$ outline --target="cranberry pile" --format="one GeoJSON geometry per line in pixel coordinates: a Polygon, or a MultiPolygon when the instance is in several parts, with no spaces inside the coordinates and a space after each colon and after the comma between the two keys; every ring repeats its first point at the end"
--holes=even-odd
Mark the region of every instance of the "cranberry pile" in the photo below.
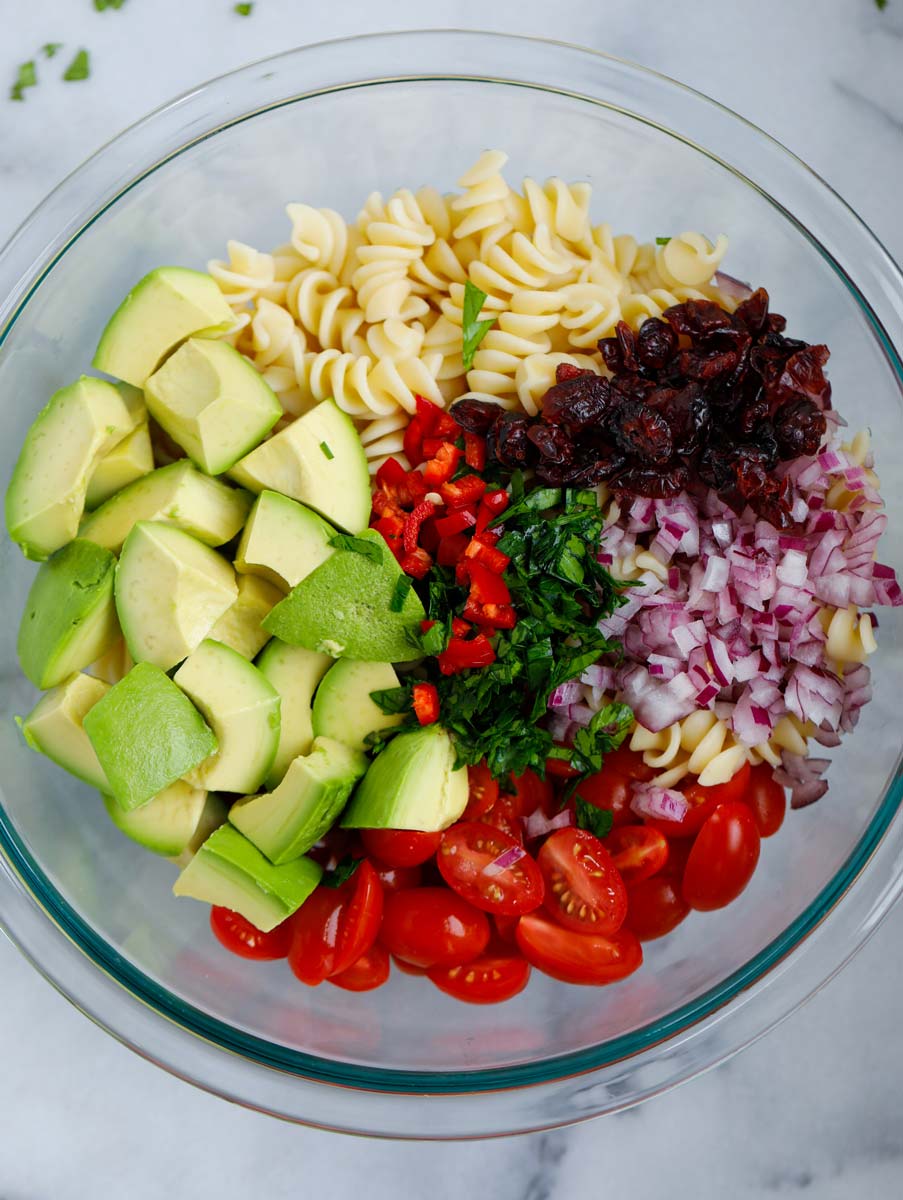
{"type": "Polygon", "coordinates": [[[791,526],[791,483],[774,475],[779,462],[816,453],[827,429],[824,411],[830,407],[831,388],[823,372],[829,349],[784,336],[785,318],[769,311],[769,294],[760,287],[731,314],[712,302],[694,299],[667,309],[663,319],[649,318],[636,333],[620,321],[615,336],[601,340],[598,347],[612,378],[604,378],[565,364],[558,368],[556,384],[545,394],[540,415],[533,418],[475,399],[459,400],[451,410],[460,427],[486,438],[487,455],[507,468],[533,468],[539,480],[552,485],[593,486],[604,480],[615,492],[665,499],[697,484],[712,488],[738,513],[748,506],[779,529],[791,526]]]}

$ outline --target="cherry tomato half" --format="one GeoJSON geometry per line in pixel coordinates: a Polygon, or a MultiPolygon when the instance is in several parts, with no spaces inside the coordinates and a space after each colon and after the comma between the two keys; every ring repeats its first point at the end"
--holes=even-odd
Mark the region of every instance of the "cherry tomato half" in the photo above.
{"type": "Polygon", "coordinates": [[[387,982],[390,974],[390,962],[388,952],[377,940],[350,966],[340,973],[328,978],[327,982],[349,991],[360,992],[374,990],[387,982]]]}
{"type": "Polygon", "coordinates": [[[363,860],[351,878],[336,889],[320,885],[298,910],[292,919],[293,937],[288,957],[291,969],[302,982],[312,986],[347,969],[371,947],[378,933],[383,909],[383,891],[375,870],[367,860],[363,860]]]}
{"type": "Polygon", "coordinates": [[[682,878],[691,844],[683,839],[670,844],[667,862],[661,871],[654,875],[628,886],[628,909],[625,925],[642,941],[649,941],[664,936],[678,926],[691,911],[682,893],[682,878]]]}
{"type": "Polygon", "coordinates": [[[386,898],[381,936],[382,942],[393,956],[420,967],[452,966],[468,962],[480,955],[489,941],[490,925],[486,915],[455,893],[445,888],[416,888],[389,894],[386,898]]]}
{"type": "Polygon", "coordinates": [[[600,985],[614,982],[628,976],[641,965],[643,957],[642,948],[635,934],[623,929],[609,936],[582,934],[563,928],[539,914],[530,914],[519,921],[516,933],[518,946],[528,963],[554,978],[566,983],[600,985]]]}
{"type": "Polygon", "coordinates": [[[553,788],[550,780],[541,780],[535,772],[527,770],[523,775],[517,776],[512,775],[510,781],[514,789],[514,806],[518,816],[525,817],[541,808],[546,816],[553,816],[556,809],[553,788]]]}
{"type": "Polygon", "coordinates": [[[371,863],[378,876],[384,892],[392,892],[419,886],[422,882],[423,872],[420,866],[404,867],[392,867],[373,859],[371,863]]]}
{"type": "Polygon", "coordinates": [[[604,844],[625,884],[629,885],[652,876],[662,869],[668,859],[668,841],[660,832],[645,825],[636,824],[614,827],[605,840],[604,844]]]}
{"type": "Polygon", "coordinates": [[[499,783],[494,779],[485,763],[468,766],[469,799],[461,819],[467,821],[479,820],[495,803],[499,794],[499,783]]]}
{"type": "Polygon", "coordinates": [[[453,967],[433,967],[426,972],[431,981],[442,991],[459,1000],[474,1004],[492,1004],[506,1001],[524,990],[529,979],[531,968],[525,960],[515,952],[506,954],[485,954],[467,964],[453,967]]]}
{"type": "Polygon", "coordinates": [[[536,862],[517,839],[492,826],[476,822],[460,822],[445,831],[437,856],[437,865],[448,886],[480,910],[507,915],[520,915],[534,910],[542,903],[545,890],[543,876],[536,862]]]}
{"type": "Polygon", "coordinates": [[[210,920],[212,931],[223,946],[237,956],[260,961],[287,958],[292,940],[292,931],[290,922],[286,920],[269,932],[261,932],[241,915],[225,907],[215,906],[211,909],[210,920]]]}
{"type": "Polygon", "coordinates": [[[631,750],[627,744],[623,743],[619,748],[606,754],[604,761],[604,769],[614,770],[632,780],[647,782],[655,776],[655,769],[646,764],[641,752],[631,750]]]}
{"type": "Polygon", "coordinates": [[[555,831],[543,845],[537,858],[546,884],[545,906],[562,926],[580,933],[607,935],[615,933],[623,922],[627,909],[627,897],[623,881],[603,843],[590,832],[570,827],[555,831]]]}
{"type": "Polygon", "coordinates": [[[365,829],[361,831],[361,839],[368,854],[391,867],[408,867],[420,865],[429,859],[435,854],[442,836],[440,832],[425,832],[409,830],[379,829],[365,829]]]}
{"type": "Polygon", "coordinates": [[[422,976],[427,974],[427,968],[423,967],[417,966],[393,955],[391,958],[398,970],[405,974],[415,976],[422,976]]]}
{"type": "Polygon", "coordinates": [[[755,821],[749,808],[739,801],[733,800],[720,804],[704,824],[691,849],[684,874],[682,888],[684,899],[694,909],[708,911],[724,907],[738,897],[752,878],[759,857],[760,840],[755,821]]]}
{"type": "Polygon", "coordinates": [[[497,913],[493,915],[493,922],[495,927],[496,941],[501,943],[510,945],[515,943],[515,932],[519,917],[505,915],[497,913]]]}
{"type": "Polygon", "coordinates": [[[750,765],[746,762],[727,783],[706,787],[694,782],[683,789],[683,794],[689,806],[688,811],[680,821],[666,821],[647,818],[646,824],[671,838],[694,837],[721,802],[738,800],[745,793],[750,774],[750,765]]]}
{"type": "Polygon", "coordinates": [[[493,806],[481,819],[482,823],[493,826],[523,845],[524,839],[524,829],[517,808],[515,799],[511,794],[501,793],[493,806]]]}
{"type": "Polygon", "coordinates": [[[613,827],[629,824],[637,820],[630,807],[632,796],[631,779],[625,774],[608,766],[606,759],[606,766],[599,772],[588,777],[579,784],[575,794],[598,809],[611,812],[613,827]]]}
{"type": "Polygon", "coordinates": [[[751,809],[760,837],[769,837],[776,833],[783,823],[786,809],[786,798],[783,787],[774,779],[772,769],[768,764],[762,763],[752,768],[747,788],[740,799],[751,809]]]}

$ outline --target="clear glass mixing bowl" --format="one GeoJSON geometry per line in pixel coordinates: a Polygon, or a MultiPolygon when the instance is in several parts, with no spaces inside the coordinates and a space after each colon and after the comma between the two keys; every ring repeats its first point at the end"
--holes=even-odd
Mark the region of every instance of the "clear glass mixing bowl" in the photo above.
{"type": "MultiPolygon", "coordinates": [[[[15,664],[15,629],[33,569],[6,539],[0,549],[4,620],[0,638],[0,921],[37,968],[97,1023],[166,1069],[230,1099],[301,1122],[370,1134],[452,1138],[545,1128],[624,1107],[701,1071],[758,1037],[812,994],[862,944],[899,893],[903,824],[899,821],[903,620],[899,611],[882,615],[874,700],[830,771],[831,792],[819,805],[790,816],[741,900],[723,913],[694,916],[666,940],[648,947],[643,970],[609,990],[579,989],[537,977],[515,1001],[489,1010],[460,1005],[420,980],[398,975],[380,992],[363,995],[298,985],[284,964],[256,965],[229,956],[208,936],[206,908],[172,898],[173,867],[126,842],[108,822],[100,798],[24,747],[11,718],[35,699],[15,664]]],[[[221,78],[168,105],[112,142],[50,195],[0,255],[0,479],[5,483],[27,426],[50,393],[86,368],[106,317],[136,278],[162,262],[202,266],[232,237],[266,248],[286,240],[285,202],[298,199],[355,214],[368,192],[429,183],[444,189],[488,145],[510,151],[510,178],[553,174],[594,183],[594,216],[645,238],[692,228],[731,235],[730,272],[766,285],[794,334],[830,344],[835,398],[852,425],[873,428],[891,521],[882,559],[903,565],[902,409],[903,281],[891,260],[854,214],[808,169],[760,131],[696,93],[640,68],[574,47],[486,34],[435,31],[359,38],[296,50],[221,78]]]]}

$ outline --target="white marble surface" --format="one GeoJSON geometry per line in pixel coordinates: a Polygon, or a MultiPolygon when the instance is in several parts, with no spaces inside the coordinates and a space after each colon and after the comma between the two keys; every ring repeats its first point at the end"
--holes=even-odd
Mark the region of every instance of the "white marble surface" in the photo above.
{"type": "MultiPolygon", "coordinates": [[[[636,1111],[579,1128],[516,1140],[446,1146],[354,1141],[285,1125],[225,1104],[170,1078],[120,1047],[67,1006],[0,937],[0,1191],[1,1200],[60,1200],[216,1196],[220,1199],[310,1193],[346,1197],[364,1187],[371,1200],[405,1195],[435,1199],[478,1193],[500,1200],[555,1200],[576,1194],[652,1199],[667,1195],[746,1198],[807,1192],[822,1199],[903,1194],[903,1046],[898,1017],[903,980],[903,910],[896,911],[851,966],[801,1012],[733,1062],[636,1111]]],[[[128,0],[123,10],[97,14],[88,0],[0,1],[0,79],[12,80],[15,66],[48,40],[68,43],[21,106],[0,99],[0,241],[60,178],[123,126],[173,95],[214,74],[298,43],[371,30],[426,25],[494,28],[563,38],[639,60],[695,85],[757,122],[803,156],[856,207],[898,258],[903,257],[903,0],[890,0],[884,15],[868,0],[767,0],[741,5],[718,0],[555,1],[466,0],[372,4],[357,0],[326,6],[287,0],[258,0],[250,20],[231,15],[232,0],[128,0]],[[56,68],[80,44],[93,52],[93,76],[87,83],[64,85],[56,68]]]]}

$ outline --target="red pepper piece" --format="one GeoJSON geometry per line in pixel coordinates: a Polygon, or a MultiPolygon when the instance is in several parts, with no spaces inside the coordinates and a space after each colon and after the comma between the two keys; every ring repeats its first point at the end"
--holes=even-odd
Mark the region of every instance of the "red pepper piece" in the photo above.
{"type": "Polygon", "coordinates": [[[422,523],[434,514],[435,506],[429,501],[425,500],[418,503],[404,522],[403,535],[403,542],[406,553],[413,553],[418,547],[418,540],[422,523]]]}
{"type": "Polygon", "coordinates": [[[460,429],[454,418],[446,411],[422,396],[416,394],[416,419],[419,419],[424,436],[453,441],[460,435],[460,429]]]}
{"type": "Polygon", "coordinates": [[[470,540],[462,533],[442,538],[436,553],[438,565],[448,567],[456,566],[461,562],[470,540]]]}
{"type": "Polygon", "coordinates": [[[405,455],[412,466],[418,466],[423,460],[422,448],[423,436],[423,428],[419,417],[414,417],[406,427],[403,437],[403,446],[405,455]]]}
{"type": "Polygon", "coordinates": [[[510,558],[494,546],[488,545],[481,538],[475,537],[469,544],[465,553],[465,558],[472,559],[490,571],[498,575],[502,574],[510,564],[510,558]]]}
{"type": "Polygon", "coordinates": [[[439,489],[442,497],[448,507],[455,510],[472,505],[481,498],[486,489],[486,483],[476,475],[467,475],[453,482],[444,483],[439,489]]]}
{"type": "Polygon", "coordinates": [[[482,534],[495,519],[508,507],[509,501],[508,493],[503,490],[486,491],[482,499],[476,525],[476,534],[482,534]]]}
{"type": "Polygon", "coordinates": [[[476,515],[469,509],[463,509],[448,516],[436,519],[436,529],[441,537],[449,537],[475,526],[477,519],[476,515]]]}
{"type": "Polygon", "coordinates": [[[423,726],[433,723],[439,718],[440,705],[438,691],[433,683],[416,683],[412,689],[413,708],[419,722],[423,726]]]}
{"type": "Polygon", "coordinates": [[[465,448],[465,462],[475,471],[482,471],[486,465],[486,444],[484,438],[472,433],[464,432],[465,448]]]}
{"type": "Polygon", "coordinates": [[[403,533],[405,521],[404,517],[400,514],[390,513],[371,522],[371,527],[378,531],[386,540],[393,538],[400,538],[403,533]]]}
{"type": "MultiPolygon", "coordinates": [[[[493,604],[498,605],[510,605],[511,601],[510,593],[502,577],[489,569],[480,562],[475,560],[471,560],[468,564],[468,572],[471,584],[470,591],[470,599],[481,605],[493,604]]],[[[465,612],[465,617],[470,615],[465,612]]]]}
{"type": "Polygon", "coordinates": [[[467,622],[460,618],[456,617],[452,619],[451,630],[452,634],[457,637],[466,637],[471,631],[471,625],[467,622]]]}
{"type": "Polygon", "coordinates": [[[455,674],[464,670],[488,666],[495,661],[496,656],[492,644],[484,634],[480,634],[468,641],[452,636],[447,647],[438,657],[440,671],[445,675],[455,674]]]}
{"type": "Polygon", "coordinates": [[[390,492],[394,489],[406,487],[408,472],[396,458],[388,457],[377,471],[375,478],[380,489],[390,492]]]}
{"type": "Polygon", "coordinates": [[[492,630],[500,628],[509,629],[513,628],[517,620],[514,608],[509,604],[486,603],[482,604],[471,595],[465,603],[463,611],[464,615],[476,624],[484,628],[492,630]]]}
{"type": "Polygon", "coordinates": [[[402,556],[399,560],[402,570],[407,574],[418,579],[424,578],[432,566],[432,558],[426,551],[417,546],[412,552],[403,551],[402,556]]]}
{"type": "Polygon", "coordinates": [[[440,539],[436,527],[435,518],[431,517],[424,521],[420,528],[419,541],[419,545],[433,556],[437,550],[440,539]]]}
{"type": "Polygon", "coordinates": [[[452,442],[438,442],[438,449],[426,464],[423,473],[424,482],[430,490],[436,489],[448,482],[454,474],[461,457],[461,452],[452,442]]]}

